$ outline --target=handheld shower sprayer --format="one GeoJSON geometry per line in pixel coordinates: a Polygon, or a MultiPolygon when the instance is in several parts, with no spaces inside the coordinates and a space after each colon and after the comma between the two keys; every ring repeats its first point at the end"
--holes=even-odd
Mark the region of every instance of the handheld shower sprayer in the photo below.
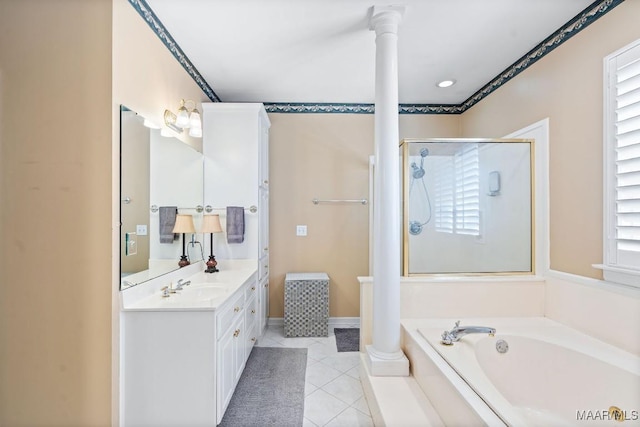
{"type": "Polygon", "coordinates": [[[413,187],[414,181],[419,180],[421,182],[428,208],[428,216],[425,222],[418,221],[414,220],[409,222],[409,232],[413,235],[417,235],[421,233],[424,225],[430,222],[431,218],[431,204],[427,188],[423,178],[425,174],[424,163],[425,157],[429,156],[429,151],[426,147],[419,150],[420,158],[420,165],[418,166],[416,162],[411,162],[412,174],[412,181],[410,187],[410,194],[413,187]]]}

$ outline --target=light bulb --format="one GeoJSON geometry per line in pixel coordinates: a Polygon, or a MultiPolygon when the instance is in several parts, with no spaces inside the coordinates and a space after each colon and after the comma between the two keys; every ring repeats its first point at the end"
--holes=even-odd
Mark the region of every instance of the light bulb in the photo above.
{"type": "Polygon", "coordinates": [[[189,117],[189,124],[191,128],[195,127],[201,129],[201,119],[199,111],[195,108],[194,108],[191,113],[189,117]]]}
{"type": "Polygon", "coordinates": [[[187,109],[183,105],[178,109],[178,113],[177,113],[175,125],[182,128],[186,128],[189,127],[189,114],[187,109]]]}
{"type": "Polygon", "coordinates": [[[448,80],[444,80],[437,83],[437,86],[441,88],[446,88],[451,86],[455,84],[456,82],[456,80],[450,79],[448,80]]]}
{"type": "Polygon", "coordinates": [[[201,138],[202,136],[202,129],[199,127],[191,127],[189,130],[189,136],[197,138],[201,138]]]}

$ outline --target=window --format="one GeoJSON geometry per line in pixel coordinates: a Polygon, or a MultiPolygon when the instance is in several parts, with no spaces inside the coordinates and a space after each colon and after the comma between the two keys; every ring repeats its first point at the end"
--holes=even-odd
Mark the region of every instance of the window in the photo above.
{"type": "Polygon", "coordinates": [[[435,225],[436,231],[449,233],[464,234],[478,236],[480,232],[479,193],[480,182],[478,144],[465,143],[453,156],[439,156],[434,163],[435,173],[434,187],[435,191],[435,225]]]}
{"type": "Polygon", "coordinates": [[[634,43],[605,58],[604,135],[605,140],[604,179],[605,224],[604,231],[604,276],[606,280],[640,287],[640,39],[634,43]]]}
{"type": "Polygon", "coordinates": [[[453,233],[454,221],[454,193],[453,164],[452,157],[448,156],[434,156],[434,167],[435,216],[435,229],[439,232],[453,233]]]}
{"type": "Polygon", "coordinates": [[[478,144],[468,144],[455,154],[454,160],[455,166],[455,222],[456,232],[460,234],[479,235],[480,224],[479,211],[479,165],[478,144]]]}

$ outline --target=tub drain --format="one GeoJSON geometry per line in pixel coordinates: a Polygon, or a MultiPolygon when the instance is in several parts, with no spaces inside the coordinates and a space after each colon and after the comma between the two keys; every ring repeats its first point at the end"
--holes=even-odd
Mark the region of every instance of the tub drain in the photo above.
{"type": "Polygon", "coordinates": [[[509,348],[509,347],[508,343],[504,340],[503,339],[499,339],[496,343],[496,349],[498,352],[503,354],[507,352],[509,348]]]}

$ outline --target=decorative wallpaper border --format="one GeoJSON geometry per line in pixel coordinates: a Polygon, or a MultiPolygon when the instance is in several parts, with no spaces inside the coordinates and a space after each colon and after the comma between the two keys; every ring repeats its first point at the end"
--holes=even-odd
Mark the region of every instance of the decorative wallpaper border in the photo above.
{"type": "Polygon", "coordinates": [[[221,100],[205,80],[200,73],[186,55],[146,2],[145,0],[128,0],[129,2],[150,27],[172,54],[203,91],[212,102],[220,102],[221,100]]]}
{"type": "MultiPolygon", "coordinates": [[[[596,0],[564,25],[493,79],[461,104],[399,104],[399,114],[461,114],[483,99],[576,34],[623,2],[625,0],[596,0]]],[[[187,57],[148,5],[145,0],[128,0],[170,51],[173,55],[209,98],[213,102],[222,102],[220,99],[187,57]]],[[[374,104],[346,103],[284,103],[273,102],[264,104],[268,113],[306,113],[373,114],[375,110],[374,104]]]]}
{"type": "MultiPolygon", "coordinates": [[[[345,103],[340,104],[326,103],[264,103],[267,113],[338,113],[361,114],[373,114],[375,110],[374,104],[367,104],[345,103]]],[[[417,104],[399,104],[399,114],[459,114],[463,111],[461,105],[439,105],[417,104]]]]}
{"type": "Polygon", "coordinates": [[[586,8],[580,13],[515,62],[482,88],[466,100],[461,104],[462,112],[467,110],[494,91],[529,67],[583,29],[598,19],[623,2],[625,0],[597,0],[586,8]]]}

